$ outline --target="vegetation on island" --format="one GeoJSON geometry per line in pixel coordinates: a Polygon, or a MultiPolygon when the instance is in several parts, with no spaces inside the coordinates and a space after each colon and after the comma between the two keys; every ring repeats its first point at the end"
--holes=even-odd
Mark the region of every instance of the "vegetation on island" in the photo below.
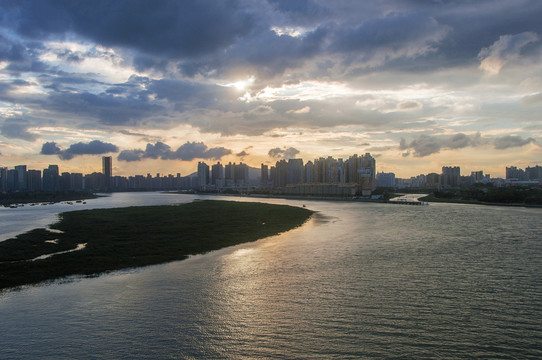
{"type": "Polygon", "coordinates": [[[87,210],[62,213],[59,222],[51,226],[52,231],[45,229],[37,229],[0,243],[0,289],[41,282],[73,275],[95,275],[108,271],[144,266],[185,259],[189,255],[198,254],[274,235],[302,225],[311,215],[313,211],[297,207],[259,203],[205,200],[174,206],[153,206],[87,210]],[[36,258],[55,253],[60,254],[40,259],[36,258]]]}
{"type": "Polygon", "coordinates": [[[7,206],[14,204],[39,203],[68,201],[85,200],[100,197],[92,192],[84,191],[25,191],[23,192],[0,193],[0,204],[7,206]]]}
{"type": "Polygon", "coordinates": [[[481,185],[454,189],[434,191],[427,196],[419,199],[423,201],[436,202],[453,202],[460,203],[483,204],[513,205],[530,206],[542,206],[542,188],[538,187],[496,187],[488,185],[481,185]]]}

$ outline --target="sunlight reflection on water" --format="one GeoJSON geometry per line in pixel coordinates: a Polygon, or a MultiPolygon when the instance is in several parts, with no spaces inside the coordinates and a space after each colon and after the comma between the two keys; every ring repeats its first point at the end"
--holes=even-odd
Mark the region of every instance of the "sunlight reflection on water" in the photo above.
{"type": "Polygon", "coordinates": [[[211,359],[296,358],[328,359],[333,358],[541,358],[542,325],[542,255],[540,209],[527,209],[435,204],[426,207],[355,203],[266,199],[225,198],[240,201],[260,201],[301,205],[318,212],[303,226],[283,234],[175,262],[139,269],[129,269],[89,279],[78,279],[46,286],[30,287],[0,295],[0,358],[207,358],[211,359]]]}

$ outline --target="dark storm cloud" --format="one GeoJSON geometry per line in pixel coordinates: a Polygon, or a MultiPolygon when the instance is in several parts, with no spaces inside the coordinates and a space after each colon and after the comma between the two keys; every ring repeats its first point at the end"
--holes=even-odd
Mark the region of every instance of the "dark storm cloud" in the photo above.
{"type": "Polygon", "coordinates": [[[525,139],[519,136],[512,135],[508,135],[495,139],[494,144],[494,148],[500,150],[506,149],[514,147],[521,147],[528,144],[536,142],[534,141],[536,140],[531,137],[525,139]]]}
{"type": "Polygon", "coordinates": [[[253,28],[253,18],[243,11],[238,2],[233,0],[217,1],[206,0],[192,1],[160,0],[150,2],[146,0],[97,0],[93,1],[79,0],[64,1],[60,0],[46,0],[34,1],[29,0],[19,2],[16,9],[5,5],[6,15],[2,23],[10,23],[21,34],[29,38],[41,40],[47,38],[52,34],[61,35],[72,31],[96,42],[108,46],[117,46],[135,49],[148,54],[159,54],[176,57],[199,56],[230,45],[240,36],[244,35],[253,28]]]}
{"type": "Polygon", "coordinates": [[[423,157],[440,152],[441,149],[459,149],[471,146],[478,146],[481,142],[481,136],[479,133],[473,136],[469,136],[462,133],[459,133],[449,137],[422,135],[408,143],[404,138],[401,138],[399,148],[401,150],[408,150],[402,155],[406,157],[406,156],[410,155],[410,150],[413,150],[413,157],[423,157]]]}
{"type": "Polygon", "coordinates": [[[30,126],[27,122],[21,119],[7,119],[4,123],[0,125],[0,132],[4,137],[9,138],[16,138],[28,141],[35,141],[38,137],[37,135],[30,132],[28,130],[30,126]]]}
{"type": "Polygon", "coordinates": [[[13,41],[0,34],[0,61],[5,61],[16,62],[24,60],[26,56],[26,50],[25,46],[18,42],[13,41]]]}
{"type": "Polygon", "coordinates": [[[209,148],[202,142],[187,142],[174,151],[172,151],[170,146],[162,142],[158,142],[154,144],[147,144],[146,149],[142,150],[137,149],[121,151],[118,157],[118,160],[123,161],[140,161],[146,158],[168,160],[177,160],[190,161],[196,159],[210,159],[217,160],[223,157],[223,156],[231,154],[231,150],[221,147],[209,148]]]}
{"type": "Polygon", "coordinates": [[[60,112],[91,116],[98,119],[102,123],[108,125],[133,125],[138,123],[141,119],[161,113],[163,109],[155,103],[147,102],[143,99],[139,98],[132,98],[118,97],[108,94],[94,94],[87,92],[76,93],[66,92],[52,93],[44,102],[42,106],[48,109],[60,112]]]}
{"type": "Polygon", "coordinates": [[[227,50],[227,58],[217,62],[202,61],[184,64],[183,66],[190,66],[190,70],[203,74],[213,69],[226,70],[239,68],[246,71],[247,68],[263,77],[269,78],[284,73],[287,69],[299,67],[307,61],[324,52],[326,39],[330,30],[326,27],[317,27],[315,30],[309,31],[300,37],[293,37],[284,35],[280,36],[268,28],[248,36],[227,50]]]}
{"type": "Polygon", "coordinates": [[[344,52],[366,52],[381,48],[385,48],[397,52],[403,52],[408,55],[410,51],[425,52],[443,38],[450,30],[448,27],[440,24],[433,18],[424,13],[412,13],[407,15],[391,16],[368,20],[358,27],[350,28],[346,27],[337,29],[333,36],[334,40],[332,49],[344,52]],[[413,49],[413,45],[421,49],[413,49]]]}
{"type": "Polygon", "coordinates": [[[62,150],[57,146],[55,142],[47,142],[43,144],[42,147],[40,154],[45,155],[56,155],[60,154],[62,150]]]}
{"type": "Polygon", "coordinates": [[[73,144],[67,149],[63,150],[54,142],[47,142],[42,145],[42,149],[40,153],[43,155],[58,155],[60,159],[65,160],[69,160],[79,155],[99,155],[109,153],[117,152],[119,151],[118,147],[110,143],[106,143],[98,140],[95,140],[88,143],[78,142],[80,143],[73,144]]]}
{"type": "Polygon", "coordinates": [[[27,42],[25,43],[10,39],[0,34],[0,61],[6,61],[7,65],[4,70],[15,74],[27,72],[34,72],[38,73],[42,72],[46,72],[50,70],[48,66],[39,59],[39,49],[43,49],[43,45],[35,42],[27,42]]]}
{"type": "Polygon", "coordinates": [[[163,79],[153,81],[148,84],[148,91],[155,95],[157,99],[161,99],[166,100],[171,103],[175,104],[176,110],[180,111],[188,109],[214,107],[220,100],[235,100],[235,93],[228,88],[215,85],[209,85],[192,82],[176,80],[163,79]]]}
{"type": "Polygon", "coordinates": [[[144,152],[143,150],[139,150],[136,149],[132,150],[124,150],[120,152],[117,158],[120,161],[132,162],[133,161],[139,161],[143,158],[144,152]]]}
{"type": "MultiPolygon", "coordinates": [[[[74,33],[102,45],[133,50],[133,64],[139,69],[158,68],[164,70],[170,60],[182,60],[179,65],[185,75],[209,74],[226,69],[249,65],[269,76],[299,66],[318,55],[344,54],[346,63],[356,60],[377,61],[400,67],[410,62],[396,60],[419,57],[424,66],[442,66],[443,59],[457,63],[475,61],[480,50],[493,44],[502,35],[529,32],[542,33],[542,25],[539,16],[542,3],[528,0],[521,7],[509,2],[479,1],[475,3],[464,1],[445,4],[426,2],[406,2],[394,1],[372,2],[269,1],[191,1],[159,0],[152,3],[146,0],[98,0],[94,1],[28,0],[17,2],[4,2],[1,6],[5,14],[1,21],[2,25],[29,39],[43,40],[74,33]],[[277,34],[269,29],[276,26],[304,26],[309,30],[301,36],[295,37],[277,34]]],[[[9,55],[10,59],[24,58],[24,46],[13,44],[0,52],[9,55]]],[[[57,52],[59,57],[68,61],[79,61],[87,55],[70,51],[57,52]]],[[[323,61],[320,75],[325,75],[326,66],[323,61]]],[[[331,65],[335,65],[341,60],[335,59],[331,65]]],[[[26,61],[27,70],[32,65],[26,61]]]]}

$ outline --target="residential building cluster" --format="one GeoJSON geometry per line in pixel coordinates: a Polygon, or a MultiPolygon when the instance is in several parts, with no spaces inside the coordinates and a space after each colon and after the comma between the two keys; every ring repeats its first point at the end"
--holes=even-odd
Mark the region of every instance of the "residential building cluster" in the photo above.
{"type": "Polygon", "coordinates": [[[261,181],[260,186],[264,188],[272,188],[283,194],[292,195],[347,196],[360,195],[368,196],[375,188],[376,160],[367,152],[363,156],[354,155],[345,160],[331,157],[315,159],[304,164],[302,159],[278,160],[275,165],[268,169],[267,165],[261,164],[261,181]]]}
{"type": "Polygon", "coordinates": [[[435,190],[471,186],[475,184],[491,184],[495,186],[542,185],[542,166],[537,165],[533,167],[528,167],[524,170],[514,166],[506,167],[506,178],[491,178],[489,174],[484,174],[483,170],[477,171],[473,171],[470,175],[462,176],[460,172],[460,167],[454,166],[443,166],[440,174],[438,173],[423,174],[407,179],[396,178],[394,173],[386,173],[382,172],[378,173],[376,177],[377,187],[404,189],[409,188],[419,188],[435,190]]]}
{"type": "Polygon", "coordinates": [[[518,169],[516,166],[506,167],[506,178],[509,182],[513,182],[521,184],[537,183],[542,183],[542,166],[537,165],[533,167],[528,167],[524,169],[518,169]]]}
{"type": "Polygon", "coordinates": [[[226,187],[245,187],[249,185],[248,164],[230,164],[223,166],[219,163],[213,165],[211,176],[208,166],[199,162],[197,176],[193,174],[184,177],[179,174],[162,176],[158,172],[154,177],[150,174],[125,177],[112,175],[112,157],[102,157],[102,171],[84,175],[80,173],[72,173],[64,172],[60,173],[58,165],[51,165],[42,171],[38,170],[29,170],[26,165],[19,165],[11,169],[0,167],[0,192],[49,191],[139,191],[146,190],[150,191],[161,190],[206,190],[211,189],[211,185],[219,189],[226,187]]]}
{"type": "Polygon", "coordinates": [[[32,191],[138,191],[173,190],[224,191],[231,189],[244,192],[256,189],[274,194],[332,196],[369,196],[376,187],[402,189],[410,188],[437,189],[455,188],[479,183],[486,184],[490,183],[496,186],[515,185],[542,185],[542,167],[538,165],[522,169],[512,166],[506,168],[506,179],[494,179],[480,171],[474,171],[468,176],[462,176],[459,166],[443,166],[441,173],[422,174],[408,179],[396,178],[394,173],[376,172],[376,160],[367,152],[363,156],[353,155],[347,159],[323,157],[304,163],[302,159],[278,160],[273,167],[262,163],[259,170],[242,163],[229,163],[224,165],[219,162],[210,166],[203,162],[198,163],[196,172],[187,176],[175,175],[138,175],[126,177],[113,175],[112,157],[102,156],[102,171],[88,174],[60,172],[58,165],[51,165],[41,171],[28,169],[26,165],[19,165],[11,169],[0,167],[0,193],[32,191]]]}
{"type": "Polygon", "coordinates": [[[274,193],[292,195],[316,195],[327,196],[332,195],[343,196],[350,196],[363,193],[367,195],[374,189],[375,183],[376,163],[374,158],[368,153],[362,156],[353,155],[346,160],[340,159],[335,159],[331,157],[316,159],[305,164],[302,159],[293,159],[276,161],[275,167],[261,164],[259,182],[251,183],[249,173],[249,167],[245,164],[231,164],[223,166],[218,162],[210,168],[203,162],[199,162],[197,174],[200,190],[217,191],[234,188],[244,190],[250,187],[270,190],[274,193]]]}

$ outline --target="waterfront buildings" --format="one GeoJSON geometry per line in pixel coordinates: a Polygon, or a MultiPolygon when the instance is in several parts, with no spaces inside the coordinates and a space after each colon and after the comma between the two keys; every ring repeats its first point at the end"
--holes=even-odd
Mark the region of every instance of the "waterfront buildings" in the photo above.
{"type": "Polygon", "coordinates": [[[221,192],[226,191],[244,192],[256,191],[276,194],[328,196],[368,196],[378,187],[401,189],[420,189],[433,190],[450,189],[477,184],[490,184],[494,186],[539,186],[542,182],[542,166],[538,165],[521,169],[514,166],[506,167],[506,179],[494,179],[480,170],[472,171],[469,176],[461,176],[461,169],[457,166],[443,166],[441,173],[422,174],[406,179],[397,178],[394,173],[376,173],[376,160],[367,152],[363,156],[353,155],[346,159],[336,159],[330,156],[317,158],[304,163],[302,159],[281,159],[272,166],[261,164],[260,169],[252,168],[243,163],[229,163],[224,165],[219,162],[211,166],[202,161],[198,165],[195,173],[185,176],[168,174],[164,176],[156,175],[113,176],[112,170],[113,166],[111,157],[102,157],[102,171],[88,174],[60,172],[58,165],[53,164],[42,170],[27,169],[27,165],[18,165],[11,169],[0,167],[0,192],[45,191],[117,191],[166,190],[211,191],[221,192]]]}
{"type": "Polygon", "coordinates": [[[386,173],[382,172],[377,174],[377,187],[394,188],[396,185],[395,173],[386,173]]]}

